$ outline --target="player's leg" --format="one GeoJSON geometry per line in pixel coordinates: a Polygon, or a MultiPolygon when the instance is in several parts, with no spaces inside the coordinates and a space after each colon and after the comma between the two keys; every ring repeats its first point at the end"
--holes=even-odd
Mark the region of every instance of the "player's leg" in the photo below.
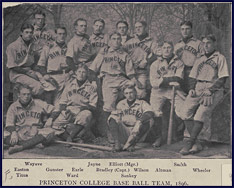
{"type": "Polygon", "coordinates": [[[40,96],[44,91],[43,87],[40,82],[26,75],[20,74],[22,75],[20,75],[16,78],[14,82],[17,83],[19,83],[27,85],[32,88],[32,94],[35,96],[40,96]]]}
{"type": "Polygon", "coordinates": [[[137,76],[137,80],[141,83],[142,87],[143,88],[140,88],[136,87],[137,93],[137,98],[140,99],[144,99],[145,101],[146,97],[147,93],[146,94],[147,84],[147,80],[148,78],[146,74],[140,74],[137,76]]]}
{"type": "Polygon", "coordinates": [[[88,110],[84,110],[80,112],[77,115],[72,128],[69,137],[70,141],[73,141],[74,138],[77,137],[81,140],[79,141],[83,141],[82,139],[85,134],[89,134],[87,133],[90,132],[90,128],[92,120],[93,119],[92,112],[88,110]]]}
{"type": "Polygon", "coordinates": [[[155,140],[153,144],[153,147],[157,147],[161,146],[162,141],[165,136],[162,132],[163,132],[162,125],[162,116],[163,114],[162,109],[164,104],[166,100],[165,95],[165,91],[157,89],[152,89],[150,100],[150,103],[152,107],[155,114],[154,124],[156,127],[156,136],[155,140]]]}

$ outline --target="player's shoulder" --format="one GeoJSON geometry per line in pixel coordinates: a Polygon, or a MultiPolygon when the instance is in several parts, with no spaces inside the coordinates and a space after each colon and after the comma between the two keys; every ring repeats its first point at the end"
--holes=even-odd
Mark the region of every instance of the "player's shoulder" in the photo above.
{"type": "Polygon", "coordinates": [[[122,100],[118,102],[117,107],[117,109],[120,109],[127,105],[127,99],[122,99],[122,100]]]}
{"type": "Polygon", "coordinates": [[[7,46],[7,49],[11,49],[18,48],[16,47],[20,44],[20,40],[22,40],[20,37],[18,38],[7,46]]]}
{"type": "Polygon", "coordinates": [[[33,99],[33,100],[35,107],[41,107],[45,105],[48,105],[47,102],[44,101],[40,99],[33,99]]]}

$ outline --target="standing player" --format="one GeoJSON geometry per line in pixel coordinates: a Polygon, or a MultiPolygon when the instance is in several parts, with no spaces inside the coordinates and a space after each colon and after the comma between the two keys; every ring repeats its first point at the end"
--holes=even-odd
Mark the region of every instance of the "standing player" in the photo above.
{"type": "Polygon", "coordinates": [[[150,106],[146,101],[137,99],[137,94],[134,83],[127,83],[123,88],[123,92],[126,99],[119,102],[117,106],[115,111],[113,111],[108,119],[109,128],[114,139],[115,144],[113,150],[115,151],[126,150],[133,151],[135,146],[140,140],[143,141],[146,137],[149,130],[153,123],[154,114],[150,106]]]}
{"type": "Polygon", "coordinates": [[[61,99],[58,104],[59,104],[59,110],[60,114],[53,124],[54,129],[56,127],[63,128],[66,130],[62,135],[65,140],[71,143],[77,135],[81,138],[85,132],[90,131],[93,114],[96,108],[97,100],[97,87],[95,82],[91,83],[88,79],[88,70],[87,66],[83,64],[79,64],[76,73],[75,78],[68,84],[66,86],[62,94],[61,99]]]}
{"type": "MultiPolygon", "coordinates": [[[[121,35],[117,32],[115,32],[110,35],[110,39],[109,43],[110,47],[104,48],[98,55],[93,62],[90,68],[93,71],[99,74],[99,77],[103,77],[103,82],[102,89],[104,105],[103,107],[104,115],[103,119],[107,122],[107,119],[112,111],[116,109],[116,105],[117,99],[120,93],[120,91],[124,84],[130,80],[128,79],[133,79],[136,84],[137,80],[135,78],[135,73],[131,59],[128,58],[128,54],[121,48],[121,35]]],[[[101,133],[104,134],[106,133],[101,133]]]]}
{"type": "Polygon", "coordinates": [[[92,46],[91,41],[90,43],[89,36],[86,34],[87,30],[87,22],[86,20],[82,18],[78,18],[74,23],[75,33],[74,37],[69,41],[66,56],[66,61],[70,68],[75,71],[77,67],[78,64],[82,63],[86,63],[88,68],[95,56],[94,54],[93,56],[92,46]]]}
{"type": "MultiPolygon", "coordinates": [[[[153,109],[156,116],[156,120],[155,121],[160,131],[159,132],[159,137],[158,137],[153,145],[154,147],[158,147],[161,145],[162,139],[166,139],[166,136],[160,133],[164,133],[162,126],[161,128],[162,122],[162,115],[163,115],[162,111],[163,105],[164,105],[166,100],[172,100],[171,95],[172,97],[172,87],[170,84],[174,82],[178,83],[178,85],[180,84],[183,78],[183,74],[184,66],[182,61],[178,59],[178,57],[173,54],[173,43],[171,42],[166,41],[163,43],[162,50],[162,56],[153,63],[150,68],[150,81],[152,88],[151,92],[150,103],[153,109]]],[[[176,94],[175,99],[175,108],[177,111],[177,106],[182,102],[178,96],[176,94]]],[[[177,89],[179,89],[178,86],[177,89]]]]}
{"type": "Polygon", "coordinates": [[[222,100],[223,96],[223,89],[226,79],[229,75],[226,59],[222,54],[215,50],[215,42],[216,40],[214,35],[206,35],[202,40],[204,46],[205,54],[196,60],[192,69],[190,73],[190,78],[195,79],[195,84],[191,87],[188,95],[181,109],[179,116],[186,121],[185,123],[190,134],[190,137],[180,152],[181,154],[186,155],[190,153],[198,152],[198,143],[196,143],[197,138],[203,127],[204,121],[206,117],[211,118],[212,112],[216,105],[222,100]],[[192,122],[193,126],[190,126],[192,122]]]}
{"type": "Polygon", "coordinates": [[[108,36],[103,33],[103,31],[105,27],[105,21],[102,19],[96,19],[94,22],[93,29],[93,33],[90,37],[90,39],[93,49],[94,54],[95,52],[95,56],[97,55],[100,49],[108,45],[108,36]]]}
{"type": "Polygon", "coordinates": [[[193,84],[191,79],[189,79],[189,75],[191,70],[193,66],[195,61],[200,54],[203,53],[202,45],[201,41],[192,36],[192,23],[189,21],[185,21],[180,24],[180,26],[182,38],[175,46],[175,50],[174,48],[175,53],[181,60],[184,64],[185,65],[184,72],[184,80],[181,86],[184,92],[188,93],[189,89],[189,86],[193,84]]]}
{"type": "Polygon", "coordinates": [[[53,31],[47,29],[45,22],[46,15],[45,13],[41,11],[36,11],[38,12],[34,13],[34,30],[33,37],[34,49],[33,49],[35,52],[35,59],[36,63],[37,63],[40,57],[41,52],[43,47],[46,45],[48,46],[52,44],[54,39],[54,32],[51,32],[53,31]]]}
{"type": "MultiPolygon", "coordinates": [[[[6,125],[5,130],[11,134],[4,139],[4,143],[13,147],[9,149],[9,154],[10,154],[30,148],[40,143],[46,143],[46,137],[41,134],[38,128],[38,125],[41,129],[44,126],[42,121],[43,115],[47,114],[51,114],[50,118],[49,118],[45,124],[45,126],[49,126],[56,116],[56,112],[54,110],[54,106],[50,105],[43,101],[38,99],[32,99],[32,92],[30,87],[26,85],[18,84],[18,100],[11,105],[8,110],[6,120],[6,125]]],[[[47,140],[51,135],[52,134],[47,134],[47,140]]]]}
{"type": "Polygon", "coordinates": [[[124,45],[124,48],[128,53],[134,64],[134,68],[136,73],[136,79],[138,80],[137,91],[138,98],[146,98],[147,96],[147,91],[150,87],[149,82],[149,68],[152,62],[155,60],[156,56],[155,57],[158,47],[155,41],[150,37],[149,36],[146,29],[147,25],[145,21],[135,22],[135,29],[136,33],[134,37],[126,42],[124,45]]]}
{"type": "Polygon", "coordinates": [[[7,57],[7,66],[10,70],[9,76],[12,83],[20,83],[25,84],[31,87],[32,89],[32,94],[37,96],[42,94],[44,90],[42,85],[39,80],[37,72],[32,70],[33,66],[34,65],[35,65],[33,48],[32,39],[33,32],[34,28],[31,24],[24,23],[21,28],[21,34],[17,40],[12,43],[8,46],[6,51],[7,57]]]}
{"type": "Polygon", "coordinates": [[[42,50],[40,58],[37,65],[40,67],[41,71],[44,76],[45,80],[53,82],[55,82],[57,86],[57,90],[56,91],[54,100],[52,100],[55,105],[58,101],[65,85],[65,81],[68,79],[68,75],[69,69],[67,64],[66,63],[66,56],[67,46],[65,42],[66,36],[67,36],[67,32],[65,27],[59,27],[55,30],[56,36],[56,40],[52,45],[48,46],[44,46],[43,50],[42,50]]]}
{"type": "Polygon", "coordinates": [[[116,24],[116,30],[120,33],[121,37],[121,44],[124,45],[125,43],[126,42],[132,38],[129,34],[128,36],[128,30],[129,26],[127,22],[125,21],[118,21],[116,24]]]}

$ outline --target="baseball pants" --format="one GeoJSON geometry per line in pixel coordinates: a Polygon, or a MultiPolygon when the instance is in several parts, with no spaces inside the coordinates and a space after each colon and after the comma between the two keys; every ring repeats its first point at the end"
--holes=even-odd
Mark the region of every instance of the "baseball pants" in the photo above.
{"type": "Polygon", "coordinates": [[[103,105],[103,110],[107,112],[110,112],[116,109],[116,102],[118,97],[122,91],[121,90],[122,88],[129,80],[123,76],[119,75],[115,76],[112,76],[107,74],[104,78],[103,81],[102,90],[104,106],[103,105]]]}
{"type": "MultiPolygon", "coordinates": [[[[150,103],[156,116],[157,117],[161,117],[163,114],[162,110],[164,103],[165,105],[166,100],[171,100],[172,98],[172,90],[171,88],[159,89],[153,89],[152,87],[150,99],[150,103]]],[[[174,103],[175,109],[176,114],[177,112],[180,108],[179,107],[182,103],[183,102],[181,98],[177,95],[175,93],[175,105],[174,103]]]]}
{"type": "Polygon", "coordinates": [[[210,118],[211,118],[212,112],[213,110],[216,106],[223,98],[223,90],[216,91],[213,95],[213,102],[212,104],[208,106],[204,106],[204,105],[199,103],[199,102],[201,99],[202,98],[201,95],[203,91],[211,86],[211,83],[199,82],[197,82],[195,89],[196,96],[194,97],[187,96],[186,100],[184,101],[183,105],[182,105],[178,115],[181,119],[186,120],[192,119],[196,121],[204,122],[207,117],[210,118]]]}
{"type": "Polygon", "coordinates": [[[43,87],[40,82],[28,76],[23,74],[19,74],[13,81],[15,83],[19,83],[27,85],[32,88],[32,94],[35,95],[39,95],[43,93],[44,91],[43,87]]]}

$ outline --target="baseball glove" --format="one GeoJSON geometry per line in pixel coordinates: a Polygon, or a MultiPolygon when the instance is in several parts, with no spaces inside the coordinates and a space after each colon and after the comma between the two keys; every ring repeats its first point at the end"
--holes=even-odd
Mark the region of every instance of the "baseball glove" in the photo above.
{"type": "Polygon", "coordinates": [[[210,96],[203,96],[199,102],[201,104],[205,106],[209,106],[213,104],[213,96],[212,95],[210,96]]]}

